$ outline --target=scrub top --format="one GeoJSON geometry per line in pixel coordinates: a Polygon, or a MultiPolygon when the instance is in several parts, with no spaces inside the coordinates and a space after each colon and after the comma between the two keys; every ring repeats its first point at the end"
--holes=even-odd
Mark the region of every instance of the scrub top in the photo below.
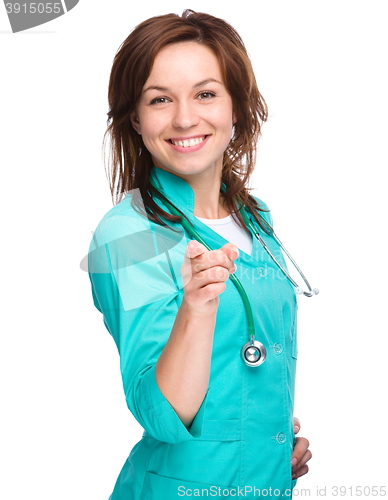
{"type": "MultiPolygon", "coordinates": [[[[227,280],[225,290],[219,297],[211,360],[210,378],[207,393],[192,423],[186,427],[158,387],[155,376],[155,366],[171,332],[184,292],[181,270],[188,242],[193,238],[181,225],[165,220],[169,227],[165,228],[151,221],[131,205],[143,207],[139,189],[135,189],[104,215],[94,232],[88,255],[88,270],[95,307],[102,313],[105,326],[113,338],[119,353],[123,387],[128,408],[144,430],[142,437],[134,446],[120,472],[109,500],[169,500],[189,496],[222,498],[226,495],[247,498],[270,496],[291,498],[296,481],[291,478],[291,457],[295,441],[293,426],[294,393],[297,356],[297,301],[294,288],[261,245],[256,237],[252,237],[252,255],[240,250],[235,274],[244,286],[252,308],[257,339],[267,348],[266,362],[257,367],[246,366],[241,357],[241,347],[249,341],[247,316],[241,296],[231,280],[227,280]]],[[[196,230],[212,249],[218,249],[229,242],[194,216],[195,195],[189,184],[174,174],[152,166],[151,176],[166,198],[186,215],[196,230]]],[[[259,228],[261,236],[280,263],[287,269],[282,251],[276,241],[259,228]]],[[[168,208],[157,198],[156,203],[169,214],[168,208]]],[[[268,213],[261,213],[272,226],[272,216],[268,213]]],[[[267,209],[266,203],[255,197],[261,207],[267,209]]],[[[256,226],[255,218],[246,212],[256,226]]]]}

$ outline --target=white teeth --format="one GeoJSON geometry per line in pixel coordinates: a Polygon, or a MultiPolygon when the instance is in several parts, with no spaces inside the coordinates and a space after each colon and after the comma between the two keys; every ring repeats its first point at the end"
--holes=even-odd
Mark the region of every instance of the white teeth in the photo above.
{"type": "Polygon", "coordinates": [[[174,145],[184,147],[191,147],[196,145],[204,141],[205,137],[205,136],[199,138],[181,141],[171,141],[174,145]]]}

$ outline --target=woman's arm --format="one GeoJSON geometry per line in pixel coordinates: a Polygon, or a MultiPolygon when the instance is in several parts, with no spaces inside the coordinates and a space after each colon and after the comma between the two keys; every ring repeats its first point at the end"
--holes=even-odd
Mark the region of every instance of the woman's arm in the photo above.
{"type": "Polygon", "coordinates": [[[184,288],[184,297],[177,314],[171,334],[160,356],[156,366],[155,375],[159,388],[171,405],[185,426],[189,427],[205,397],[209,382],[213,339],[220,293],[226,289],[225,281],[229,278],[230,273],[235,271],[233,260],[237,258],[239,254],[234,251],[235,246],[229,243],[218,250],[209,252],[203,245],[196,241],[191,241],[187,249],[191,267],[191,279],[184,288]]]}
{"type": "Polygon", "coordinates": [[[159,388],[171,405],[185,426],[189,427],[205,397],[209,382],[213,337],[216,320],[216,312],[204,318],[192,315],[188,309],[184,300],[178,311],[171,334],[162,352],[156,365],[155,375],[159,388]]]}
{"type": "MultiPolygon", "coordinates": [[[[222,281],[229,277],[229,272],[219,267],[206,268],[202,245],[197,258],[191,259],[190,269],[194,260],[198,269],[194,269],[185,290],[180,310],[177,299],[178,291],[172,276],[169,261],[155,249],[154,255],[149,246],[153,244],[155,228],[151,231],[149,223],[126,207],[125,215],[108,214],[99,224],[90,245],[88,257],[88,268],[94,304],[103,315],[104,324],[116,343],[120,356],[120,369],[128,408],[149,436],[161,441],[175,443],[199,438],[201,433],[208,388],[211,350],[219,294],[226,286],[222,281]],[[164,351],[163,357],[158,365],[158,381],[169,399],[165,397],[156,379],[156,365],[164,351]],[[194,419],[189,430],[180,417],[188,424],[194,414],[194,419]],[[222,277],[213,278],[218,269],[222,277]],[[139,245],[139,234],[145,244],[139,245]],[[177,406],[178,414],[172,406],[177,406]],[[191,279],[196,273],[196,280],[191,279]],[[210,284],[211,280],[219,282],[210,284]]],[[[216,249],[215,253],[231,267],[232,263],[223,251],[216,249]]],[[[168,248],[179,249],[175,233],[168,248]]],[[[169,233],[163,233],[165,245],[169,233]]]]}

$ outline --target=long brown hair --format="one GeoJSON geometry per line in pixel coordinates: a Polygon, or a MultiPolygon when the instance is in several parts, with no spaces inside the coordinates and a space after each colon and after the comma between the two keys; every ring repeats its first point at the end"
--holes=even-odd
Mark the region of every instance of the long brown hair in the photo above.
{"type": "MultiPolygon", "coordinates": [[[[115,204],[119,203],[127,192],[138,188],[149,219],[158,224],[166,226],[161,217],[173,223],[180,223],[181,217],[173,215],[161,209],[154,200],[155,190],[150,184],[149,177],[153,163],[151,155],[145,147],[142,138],[132,127],[130,116],[141,94],[144,85],[151,71],[155,58],[160,50],[167,45],[187,41],[194,41],[209,47],[217,57],[225,85],[231,97],[237,121],[234,126],[234,133],[223,157],[222,180],[226,185],[227,191],[224,195],[224,204],[245,229],[248,230],[236,205],[235,198],[253,214],[258,224],[264,226],[256,214],[256,210],[265,211],[248,192],[253,188],[246,187],[253,172],[256,158],[256,145],[261,132],[261,126],[268,118],[267,106],[258,89],[250,60],[240,35],[226,21],[204,13],[197,13],[187,8],[180,17],[176,13],[153,17],[139,24],[122,43],[115,56],[110,76],[108,94],[109,110],[107,123],[108,127],[104,135],[103,148],[107,134],[112,138],[109,150],[112,164],[110,187],[112,198],[116,195],[115,204]]],[[[142,212],[134,199],[139,197],[133,197],[132,202],[142,212]]]]}

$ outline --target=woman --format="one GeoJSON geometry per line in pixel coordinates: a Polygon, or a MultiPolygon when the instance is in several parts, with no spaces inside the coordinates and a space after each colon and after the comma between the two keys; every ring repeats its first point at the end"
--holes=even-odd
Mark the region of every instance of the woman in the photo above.
{"type": "Polygon", "coordinates": [[[118,176],[117,193],[128,192],[103,218],[94,233],[89,252],[89,273],[94,301],[118,347],[125,397],[131,412],[144,429],[143,437],[133,448],[117,480],[110,500],[169,499],[185,496],[234,496],[255,497],[259,494],[291,497],[296,478],[306,473],[311,455],[306,438],[294,438],[301,424],[293,416],[295,372],[297,353],[296,324],[297,301],[293,287],[249,230],[238,208],[242,204],[272,252],[286,268],[282,252],[274,239],[261,230],[265,226],[258,214],[272,225],[272,218],[264,202],[248,193],[247,183],[254,169],[255,151],[261,123],[267,119],[267,106],[259,92],[243,42],[228,23],[209,15],[186,10],[181,17],[173,14],[151,18],[136,27],[121,46],[114,59],[109,86],[110,124],[107,131],[112,139],[112,193],[118,176]],[[248,366],[241,357],[241,347],[249,340],[247,314],[239,293],[230,276],[238,276],[252,305],[256,337],[266,348],[266,359],[259,367],[248,366]],[[181,227],[182,216],[212,249],[195,240],[189,230],[181,227]]]}

